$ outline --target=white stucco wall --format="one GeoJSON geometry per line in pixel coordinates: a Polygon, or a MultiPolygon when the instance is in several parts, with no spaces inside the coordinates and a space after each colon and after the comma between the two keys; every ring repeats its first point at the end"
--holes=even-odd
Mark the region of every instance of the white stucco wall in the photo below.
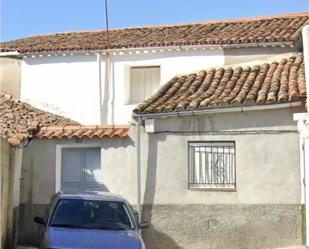
{"type": "Polygon", "coordinates": [[[225,65],[231,65],[247,63],[250,65],[253,65],[262,64],[266,62],[270,63],[276,60],[280,60],[280,56],[282,59],[283,55],[286,59],[287,58],[292,55],[288,54],[290,53],[297,52],[297,47],[258,47],[254,48],[232,48],[224,49],[225,63],[225,65]]]}
{"type": "Polygon", "coordinates": [[[29,103],[41,109],[65,116],[86,124],[100,124],[98,72],[96,60],[96,56],[85,56],[65,56],[49,57],[23,58],[22,64],[21,100],[29,103]]]}
{"type": "Polygon", "coordinates": [[[97,55],[93,54],[85,54],[74,55],[69,53],[65,54],[57,54],[29,56],[23,58],[22,65],[21,99],[44,110],[63,115],[85,124],[126,124],[130,122],[131,112],[136,105],[131,105],[127,103],[129,91],[129,68],[133,66],[161,66],[161,86],[176,75],[192,72],[217,66],[249,63],[253,65],[271,61],[283,56],[289,56],[289,52],[295,51],[295,48],[284,48],[256,48],[220,49],[171,50],[171,51],[157,49],[153,50],[125,51],[121,53],[110,53],[110,60],[108,60],[106,54],[101,54],[99,66],[97,55]],[[107,61],[110,61],[110,74],[106,74],[108,65],[107,61]]]}
{"type": "Polygon", "coordinates": [[[19,99],[20,95],[21,73],[21,60],[17,58],[13,57],[0,57],[0,92],[10,94],[19,99]]]}
{"type": "MultiPolygon", "coordinates": [[[[284,110],[259,111],[244,113],[222,114],[171,119],[158,120],[156,133],[148,134],[142,132],[141,141],[142,183],[142,203],[169,204],[300,204],[299,148],[297,127],[292,118],[292,113],[301,109],[282,109],[284,110]],[[232,192],[220,191],[188,190],[188,164],[187,152],[188,141],[201,141],[209,141],[236,141],[236,172],[237,190],[232,192]]],[[[86,140],[77,146],[91,143],[101,148],[103,177],[102,182],[109,191],[120,194],[129,200],[132,204],[136,204],[136,172],[134,139],[135,135],[135,128],[131,127],[129,138],[109,138],[86,140]]],[[[24,184],[22,188],[21,199],[23,203],[46,204],[56,188],[56,145],[69,144],[76,145],[75,140],[35,140],[28,149],[24,150],[23,163],[23,174],[24,184]]]]}
{"type": "Polygon", "coordinates": [[[44,110],[63,115],[85,124],[97,124],[101,123],[106,124],[127,124],[130,120],[131,112],[135,105],[127,105],[126,102],[129,80],[129,76],[128,71],[131,66],[146,66],[155,65],[161,67],[161,84],[165,83],[177,74],[195,71],[213,66],[220,66],[224,64],[223,50],[198,50],[194,51],[169,51],[152,53],[150,50],[148,54],[143,52],[139,54],[111,55],[111,82],[109,86],[106,81],[106,55],[101,55],[101,98],[102,112],[100,116],[100,98],[99,75],[99,68],[96,55],[72,55],[62,56],[61,54],[57,56],[41,56],[23,58],[22,67],[21,100],[29,103],[44,110]]]}
{"type": "Polygon", "coordinates": [[[114,72],[113,71],[115,90],[115,97],[114,104],[115,108],[114,112],[115,123],[120,123],[124,124],[130,121],[131,114],[133,109],[136,105],[129,105],[126,103],[127,95],[129,94],[128,90],[129,80],[129,68],[133,66],[160,66],[161,70],[161,86],[170,80],[170,79],[179,74],[189,73],[214,66],[220,66],[224,64],[223,50],[198,50],[196,51],[172,51],[167,53],[163,53],[135,55],[128,55],[113,57],[112,61],[114,72]]]}

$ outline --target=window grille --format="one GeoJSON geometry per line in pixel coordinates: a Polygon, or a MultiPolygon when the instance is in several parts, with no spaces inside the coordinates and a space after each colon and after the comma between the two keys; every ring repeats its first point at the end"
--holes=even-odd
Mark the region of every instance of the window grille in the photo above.
{"type": "Polygon", "coordinates": [[[157,89],[160,85],[160,67],[158,66],[150,66],[148,67],[131,67],[130,70],[130,87],[129,104],[136,104],[142,102],[147,98],[151,96],[157,89]]]}
{"type": "Polygon", "coordinates": [[[189,142],[189,188],[223,189],[236,189],[235,154],[235,142],[189,142]]]}

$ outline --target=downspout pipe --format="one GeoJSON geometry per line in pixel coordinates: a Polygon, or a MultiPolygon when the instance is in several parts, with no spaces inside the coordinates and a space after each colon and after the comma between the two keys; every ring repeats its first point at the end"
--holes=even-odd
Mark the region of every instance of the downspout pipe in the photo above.
{"type": "Polygon", "coordinates": [[[102,77],[101,60],[102,60],[101,53],[99,52],[96,53],[97,59],[97,63],[98,75],[98,79],[99,97],[99,108],[100,116],[99,114],[100,119],[100,123],[103,124],[103,102],[102,95],[103,97],[102,88],[103,90],[102,83],[102,77]]]}
{"type": "Polygon", "coordinates": [[[141,118],[139,115],[136,120],[136,166],[137,192],[137,205],[138,221],[140,224],[141,220],[141,164],[140,145],[140,134],[141,118]]]}
{"type": "Polygon", "coordinates": [[[108,118],[107,122],[110,124],[114,125],[114,86],[114,82],[112,78],[112,56],[110,52],[106,53],[106,78],[108,89],[108,112],[108,118]]]}

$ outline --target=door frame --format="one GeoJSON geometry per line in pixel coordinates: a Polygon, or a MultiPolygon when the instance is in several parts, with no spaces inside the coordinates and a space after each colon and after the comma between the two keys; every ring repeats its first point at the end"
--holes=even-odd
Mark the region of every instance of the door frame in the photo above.
{"type": "Polygon", "coordinates": [[[62,167],[61,169],[62,153],[62,149],[67,148],[99,148],[101,153],[101,160],[100,165],[101,163],[101,170],[102,168],[102,149],[101,144],[97,143],[82,143],[80,144],[57,144],[56,147],[56,156],[55,175],[55,191],[56,193],[60,191],[61,191],[61,173],[62,167]]]}

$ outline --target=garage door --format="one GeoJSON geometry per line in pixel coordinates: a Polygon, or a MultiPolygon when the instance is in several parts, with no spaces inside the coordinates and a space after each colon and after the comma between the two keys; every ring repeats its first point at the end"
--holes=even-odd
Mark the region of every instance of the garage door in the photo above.
{"type": "Polygon", "coordinates": [[[100,191],[104,190],[103,189],[102,179],[101,158],[101,153],[100,148],[64,148],[62,151],[61,174],[61,191],[72,193],[71,192],[100,191]]]}

